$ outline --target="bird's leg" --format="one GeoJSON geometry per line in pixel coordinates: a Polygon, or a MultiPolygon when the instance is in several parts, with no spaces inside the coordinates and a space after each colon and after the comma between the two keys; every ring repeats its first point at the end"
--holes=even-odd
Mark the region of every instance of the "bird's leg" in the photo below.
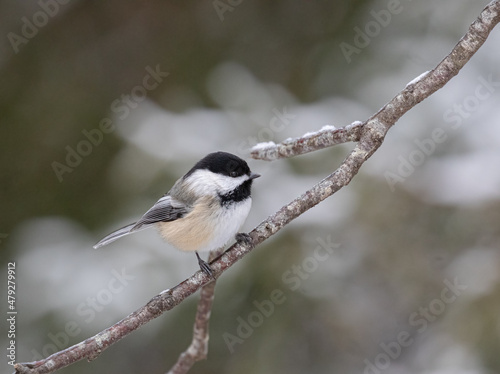
{"type": "Polygon", "coordinates": [[[208,263],[201,259],[197,251],[195,251],[195,253],[197,257],[199,266],[202,271],[209,276],[215,279],[214,275],[210,266],[208,263]]]}

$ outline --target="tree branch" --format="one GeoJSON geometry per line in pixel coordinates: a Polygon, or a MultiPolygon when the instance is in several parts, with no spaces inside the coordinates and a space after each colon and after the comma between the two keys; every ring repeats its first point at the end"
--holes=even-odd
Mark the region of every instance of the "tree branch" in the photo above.
{"type": "Polygon", "coordinates": [[[326,126],[318,132],[276,144],[272,142],[259,143],[250,150],[252,158],[270,161],[282,158],[286,158],[318,150],[340,144],[350,142],[359,141],[363,124],[362,122],[355,122],[347,126],[335,129],[326,126]]]}
{"type": "MultiPolygon", "coordinates": [[[[200,293],[200,298],[197,309],[193,331],[193,338],[189,347],[179,357],[176,363],[167,374],[184,374],[188,372],[195,362],[206,359],[208,351],[209,331],[209,321],[214,298],[214,291],[216,282],[214,281],[203,286],[200,293]]],[[[212,261],[223,253],[223,248],[210,252],[209,261],[212,261]]]]}
{"type": "MultiPolygon", "coordinates": [[[[359,142],[336,171],[259,224],[250,234],[252,244],[236,243],[210,264],[216,278],[251,251],[256,246],[277,232],[290,222],[349,183],[362,165],[381,145],[387,132],[404,113],[446,84],[465,65],[484,42],[493,28],[500,20],[500,0],[494,0],[482,11],[479,17],[470,27],[466,34],[443,61],[432,71],[408,85],[387,104],[374,115],[360,128],[359,142]]],[[[199,289],[212,281],[204,272],[199,271],[173,288],[165,290],[150,300],[147,304],[109,328],[82,342],[52,355],[45,359],[30,363],[19,363],[15,365],[16,373],[29,374],[50,373],[85,358],[89,360],[94,359],[107,348],[144,324],[173,308],[199,289]]],[[[290,156],[302,153],[299,146],[297,153],[289,153],[290,156]]],[[[307,148],[308,153],[313,149],[307,148]]]]}

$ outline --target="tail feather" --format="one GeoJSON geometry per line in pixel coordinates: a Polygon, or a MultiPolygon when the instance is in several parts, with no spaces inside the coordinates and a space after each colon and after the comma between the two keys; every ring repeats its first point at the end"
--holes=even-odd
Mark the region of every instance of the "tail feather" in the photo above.
{"type": "Polygon", "coordinates": [[[130,224],[119,229],[111,233],[102,239],[92,247],[95,249],[97,249],[108,244],[113,242],[118,239],[122,237],[141,230],[149,227],[151,225],[147,225],[136,227],[135,228],[136,224],[135,222],[131,224],[130,224]]]}

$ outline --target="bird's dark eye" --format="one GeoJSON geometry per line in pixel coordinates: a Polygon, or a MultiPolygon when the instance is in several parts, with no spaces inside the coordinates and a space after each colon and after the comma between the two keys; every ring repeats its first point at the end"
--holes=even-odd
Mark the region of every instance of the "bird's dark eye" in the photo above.
{"type": "Polygon", "coordinates": [[[236,171],[231,171],[230,174],[231,178],[232,176],[233,178],[238,176],[238,172],[236,171]]]}

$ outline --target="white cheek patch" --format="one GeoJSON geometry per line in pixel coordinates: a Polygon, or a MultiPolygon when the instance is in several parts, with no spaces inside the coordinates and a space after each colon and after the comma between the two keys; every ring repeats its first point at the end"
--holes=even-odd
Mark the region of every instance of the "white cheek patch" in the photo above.
{"type": "Polygon", "coordinates": [[[217,174],[205,169],[201,169],[196,171],[187,178],[190,180],[189,187],[196,195],[203,196],[208,195],[225,194],[232,191],[248,179],[249,177],[245,175],[235,178],[219,174],[217,174]]]}
{"type": "Polygon", "coordinates": [[[240,176],[235,178],[218,174],[214,174],[215,178],[214,179],[215,182],[218,186],[218,192],[221,194],[229,193],[235,189],[248,179],[247,175],[240,176]]]}
{"type": "Polygon", "coordinates": [[[217,185],[213,181],[212,173],[206,170],[197,170],[187,178],[189,182],[187,186],[196,196],[216,195],[216,189],[217,185]]]}

